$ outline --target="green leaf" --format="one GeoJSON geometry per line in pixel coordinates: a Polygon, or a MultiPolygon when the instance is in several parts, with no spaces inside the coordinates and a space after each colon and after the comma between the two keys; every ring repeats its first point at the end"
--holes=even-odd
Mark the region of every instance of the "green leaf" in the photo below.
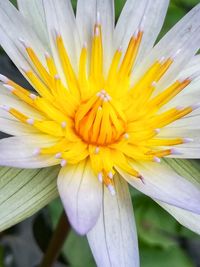
{"type": "Polygon", "coordinates": [[[59,171],[59,167],[53,167],[42,169],[33,169],[33,170],[2,167],[0,169],[0,232],[32,215],[46,205],[51,201],[58,196],[57,188],[56,183],[56,179],[59,171]]]}
{"type": "Polygon", "coordinates": [[[115,17],[117,20],[119,16],[126,1],[127,0],[115,0],[115,17]]]}
{"type": "MultiPolygon", "coordinates": [[[[94,262],[92,254],[86,237],[82,237],[78,235],[73,231],[71,231],[67,238],[62,250],[62,254],[65,258],[70,264],[70,267],[81,267],[85,266],[90,267],[94,267],[96,266],[94,262]]],[[[53,226],[53,228],[55,228],[58,222],[60,216],[63,210],[62,204],[60,200],[60,197],[49,204],[48,208],[51,219],[53,226]]]]}
{"type": "Polygon", "coordinates": [[[11,0],[11,3],[16,6],[17,6],[17,0],[11,0]]]}
{"type": "Polygon", "coordinates": [[[141,241],[150,246],[158,246],[162,248],[168,248],[177,244],[175,237],[177,236],[177,227],[178,225],[175,219],[171,216],[154,202],[150,198],[143,196],[137,198],[133,201],[138,233],[138,234],[141,241]]]}
{"type": "Polygon", "coordinates": [[[179,248],[177,247],[176,247],[166,250],[151,248],[144,248],[140,250],[141,260],[141,267],[161,267],[159,266],[166,267],[194,267],[194,266],[187,255],[179,248]]]}
{"type": "Polygon", "coordinates": [[[192,182],[198,182],[200,187],[200,162],[197,160],[176,159],[175,159],[165,159],[165,162],[176,172],[180,175],[186,178],[192,182]]]}
{"type": "Polygon", "coordinates": [[[49,213],[50,215],[53,228],[57,228],[56,227],[59,221],[59,219],[63,211],[63,208],[60,198],[57,198],[48,205],[49,213]]]}
{"type": "Polygon", "coordinates": [[[174,6],[176,5],[171,4],[167,13],[166,19],[164,24],[163,27],[163,28],[159,37],[159,39],[167,33],[180,19],[184,16],[186,12],[179,6],[174,6]]]}
{"type": "Polygon", "coordinates": [[[71,231],[65,244],[63,250],[64,255],[69,263],[71,267],[81,267],[85,266],[90,267],[94,267],[96,266],[86,237],[82,237],[77,235],[75,232],[71,231]]]}

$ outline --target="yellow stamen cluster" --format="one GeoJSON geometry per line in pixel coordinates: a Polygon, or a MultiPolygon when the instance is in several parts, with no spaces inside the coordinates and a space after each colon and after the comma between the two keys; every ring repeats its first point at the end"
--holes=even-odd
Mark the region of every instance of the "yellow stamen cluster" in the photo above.
{"type": "Polygon", "coordinates": [[[118,167],[135,177],[142,179],[142,175],[132,168],[130,162],[135,161],[154,161],[158,162],[160,158],[177,152],[169,147],[189,141],[189,139],[174,137],[174,139],[165,139],[156,137],[161,128],[186,115],[193,111],[194,107],[176,107],[160,113],[160,109],[186,87],[191,81],[190,77],[183,80],[177,80],[162,92],[154,96],[156,85],[173,63],[173,58],[164,58],[156,60],[136,84],[131,85],[130,76],[138,54],[143,35],[142,31],[138,30],[131,39],[125,54],[119,49],[115,52],[108,74],[104,75],[102,35],[101,26],[98,22],[94,28],[90,61],[87,46],[83,46],[80,56],[78,75],[73,69],[61,35],[57,33],[55,40],[60,60],[65,77],[65,82],[59,77],[56,66],[52,57],[46,53],[46,66],[43,66],[33,49],[22,40],[27,54],[32,62],[37,72],[29,70],[23,70],[25,75],[39,94],[35,95],[8,79],[4,78],[5,85],[13,94],[36,110],[41,113],[44,119],[31,118],[12,107],[3,107],[22,123],[26,123],[44,133],[58,138],[58,142],[50,147],[35,148],[34,154],[53,155],[60,160],[61,166],[68,164],[76,164],[84,159],[88,158],[94,171],[98,178],[102,182],[114,193],[112,179],[115,172],[115,167],[118,167]]]}

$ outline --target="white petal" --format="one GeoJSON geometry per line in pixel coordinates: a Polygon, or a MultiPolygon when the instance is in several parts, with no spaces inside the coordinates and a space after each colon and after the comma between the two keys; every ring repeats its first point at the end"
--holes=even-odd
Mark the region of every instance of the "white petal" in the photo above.
{"type": "Polygon", "coordinates": [[[163,79],[162,78],[157,87],[161,90],[174,80],[182,69],[188,63],[198,50],[200,46],[200,33],[199,35],[200,22],[199,18],[200,14],[200,5],[195,6],[189,13],[170,30],[152,50],[148,57],[145,57],[144,61],[140,65],[135,71],[133,80],[137,80],[140,75],[145,72],[156,59],[159,59],[164,56],[165,58],[174,57],[174,62],[167,73],[165,75],[163,79]]]}
{"type": "Polygon", "coordinates": [[[50,42],[51,47],[55,62],[57,66],[59,74],[65,84],[65,79],[61,64],[59,59],[56,42],[56,35],[57,33],[61,34],[66,49],[72,64],[77,71],[77,65],[79,61],[80,47],[80,42],[78,32],[76,26],[75,16],[72,8],[70,0],[58,0],[60,1],[48,0],[50,1],[43,0],[45,15],[48,31],[50,42]]]}
{"type": "Polygon", "coordinates": [[[153,46],[160,31],[164,21],[166,14],[169,2],[169,0],[162,0],[164,1],[156,0],[149,0],[147,3],[147,0],[135,1],[137,0],[127,0],[117,23],[114,35],[114,43],[116,50],[121,45],[123,50],[126,49],[131,37],[138,28],[141,22],[142,24],[142,28],[144,32],[143,38],[137,61],[140,62],[146,55],[153,46]]]}
{"type": "MultiPolygon", "coordinates": [[[[189,77],[194,74],[197,73],[198,73],[200,77],[200,55],[195,55],[188,64],[182,71],[180,74],[180,77],[189,77]]],[[[184,89],[183,93],[185,91],[184,89]]]]}
{"type": "Polygon", "coordinates": [[[27,125],[16,120],[14,120],[10,117],[11,118],[2,118],[2,115],[0,110],[0,131],[6,133],[10,135],[20,136],[22,135],[35,134],[39,134],[39,131],[33,127],[29,125],[27,125]]]}
{"type": "Polygon", "coordinates": [[[107,188],[104,188],[103,201],[102,200],[103,207],[99,218],[96,225],[93,228],[87,235],[88,240],[95,259],[98,267],[139,267],[139,261],[137,236],[132,205],[129,190],[127,184],[119,175],[115,175],[114,180],[115,187],[116,191],[116,195],[114,196],[111,195],[107,188]]]}
{"type": "Polygon", "coordinates": [[[90,48],[95,24],[97,16],[98,12],[100,16],[100,21],[102,28],[103,43],[104,51],[104,58],[105,68],[109,68],[108,67],[110,63],[112,54],[113,36],[115,16],[114,13],[114,0],[79,0],[77,4],[77,16],[76,14],[77,23],[82,44],[86,42],[90,48]]]}
{"type": "Polygon", "coordinates": [[[97,14],[97,5],[96,0],[78,0],[77,4],[76,19],[82,46],[83,45],[85,41],[90,48],[91,48],[91,43],[94,30],[94,27],[97,14]]]}
{"type": "Polygon", "coordinates": [[[134,163],[133,166],[135,169],[139,171],[144,178],[144,183],[139,179],[131,176],[119,170],[118,170],[129,183],[134,187],[149,196],[156,199],[175,206],[191,211],[195,213],[200,214],[200,204],[199,206],[200,198],[200,189],[194,184],[190,182],[183,177],[179,175],[163,161],[160,164],[156,163],[134,163]]]}
{"type": "Polygon", "coordinates": [[[179,223],[193,231],[200,235],[200,215],[175,207],[159,201],[156,201],[157,203],[173,216],[179,223]]]}
{"type": "Polygon", "coordinates": [[[46,50],[35,33],[33,29],[26,20],[14,6],[8,0],[0,1],[0,43],[3,48],[21,72],[22,68],[36,70],[31,64],[28,56],[25,50],[24,46],[19,40],[20,38],[25,40],[32,47],[39,58],[44,65],[45,63],[45,59],[44,55],[46,50]]]}
{"type": "Polygon", "coordinates": [[[29,1],[25,0],[17,0],[17,2],[19,10],[26,19],[30,24],[33,28],[37,34],[39,38],[43,43],[45,46],[49,46],[48,42],[48,38],[47,31],[45,23],[44,8],[43,10],[42,0],[33,0],[29,1]]]}
{"type": "Polygon", "coordinates": [[[34,150],[42,147],[51,146],[55,144],[58,139],[54,138],[44,135],[26,135],[28,136],[15,137],[11,137],[0,140],[0,166],[8,166],[22,168],[40,168],[54,165],[59,164],[59,160],[55,159],[56,158],[52,156],[38,155],[34,155],[34,150]]]}
{"type": "Polygon", "coordinates": [[[93,227],[97,220],[99,216],[101,208],[102,190],[102,185],[95,176],[92,171],[89,161],[84,161],[76,165],[70,165],[65,167],[61,169],[58,179],[58,188],[61,199],[70,222],[72,226],[79,234],[84,235],[93,227]]]}

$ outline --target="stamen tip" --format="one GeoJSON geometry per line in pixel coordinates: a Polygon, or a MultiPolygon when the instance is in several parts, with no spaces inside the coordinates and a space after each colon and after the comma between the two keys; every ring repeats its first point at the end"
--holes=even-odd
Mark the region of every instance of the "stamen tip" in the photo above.
{"type": "Polygon", "coordinates": [[[23,38],[19,38],[20,43],[26,48],[30,46],[28,44],[23,38]]]}
{"type": "Polygon", "coordinates": [[[152,83],[152,87],[156,87],[157,84],[154,80],[152,83]]]}
{"type": "Polygon", "coordinates": [[[101,95],[101,92],[99,92],[95,95],[98,97],[101,97],[102,93],[101,95]]]}
{"type": "Polygon", "coordinates": [[[156,128],[155,131],[155,133],[159,134],[161,130],[158,128],[156,128]]]}
{"type": "Polygon", "coordinates": [[[194,141],[194,139],[190,138],[183,138],[183,143],[190,143],[194,141]]]}
{"type": "Polygon", "coordinates": [[[122,46],[118,46],[120,47],[116,50],[121,53],[122,51],[122,46]]]}
{"type": "Polygon", "coordinates": [[[31,93],[29,96],[32,100],[34,100],[38,97],[36,95],[31,93]]]}
{"type": "Polygon", "coordinates": [[[100,148],[98,147],[96,147],[95,150],[95,154],[98,154],[100,152],[100,148]]]}
{"type": "Polygon", "coordinates": [[[34,123],[34,119],[32,118],[27,119],[26,121],[29,125],[33,125],[34,123]]]}
{"type": "Polygon", "coordinates": [[[141,183],[145,184],[145,180],[143,176],[140,174],[139,173],[138,178],[143,182],[141,183]]]}
{"type": "Polygon", "coordinates": [[[103,180],[103,175],[100,171],[100,173],[98,173],[98,178],[99,182],[101,182],[102,184],[103,180]]]}
{"type": "Polygon", "coordinates": [[[130,134],[126,133],[125,132],[124,137],[127,141],[129,139],[129,135],[130,134]]]}
{"type": "Polygon", "coordinates": [[[61,161],[61,167],[65,167],[67,165],[67,161],[64,159],[62,160],[61,161]]]}
{"type": "Polygon", "coordinates": [[[154,159],[153,157],[154,162],[159,163],[161,162],[160,158],[159,158],[155,156],[154,159]]]}
{"type": "Polygon", "coordinates": [[[60,78],[59,74],[56,74],[54,77],[55,80],[60,80],[60,78]]]}
{"type": "Polygon", "coordinates": [[[178,150],[176,148],[172,148],[171,151],[171,155],[181,155],[182,153],[178,150]]]}
{"type": "Polygon", "coordinates": [[[109,100],[107,96],[104,96],[103,99],[104,102],[109,102],[109,100]]]}
{"type": "Polygon", "coordinates": [[[50,54],[46,51],[44,54],[46,59],[47,59],[51,58],[50,54]]]}
{"type": "Polygon", "coordinates": [[[61,153],[60,152],[56,154],[55,157],[56,159],[60,159],[61,157],[61,153]]]}
{"type": "Polygon", "coordinates": [[[14,87],[7,84],[3,84],[4,87],[11,92],[15,91],[14,90],[14,87]]]}
{"type": "Polygon", "coordinates": [[[99,36],[100,35],[100,31],[98,27],[96,27],[94,33],[95,36],[99,36]]]}
{"type": "Polygon", "coordinates": [[[0,81],[4,82],[2,83],[7,83],[9,80],[7,77],[1,74],[0,75],[0,81]]]}
{"type": "Polygon", "coordinates": [[[111,179],[113,179],[113,173],[111,171],[108,173],[108,177],[111,179]]]}
{"type": "Polygon", "coordinates": [[[176,109],[178,111],[180,111],[184,109],[184,107],[182,106],[177,106],[176,109]]]}
{"type": "Polygon", "coordinates": [[[61,126],[64,130],[66,128],[67,124],[64,120],[61,124],[61,126]]]}
{"type": "Polygon", "coordinates": [[[29,72],[31,70],[29,68],[25,67],[21,67],[21,69],[25,74],[29,72]]]}
{"type": "Polygon", "coordinates": [[[61,37],[61,33],[58,31],[60,30],[54,29],[55,34],[56,38],[60,38],[61,37]]]}
{"type": "Polygon", "coordinates": [[[134,39],[137,38],[139,31],[139,29],[138,29],[134,32],[133,37],[134,39]]]}
{"type": "Polygon", "coordinates": [[[113,185],[111,184],[110,183],[107,187],[112,196],[113,196],[117,193],[116,192],[113,185]]]}
{"type": "Polygon", "coordinates": [[[107,95],[108,102],[109,101],[113,100],[112,99],[110,95],[107,95]]]}
{"type": "Polygon", "coordinates": [[[38,156],[40,154],[41,150],[40,148],[36,148],[35,150],[34,148],[33,154],[34,156],[38,156]]]}
{"type": "Polygon", "coordinates": [[[8,112],[9,112],[11,108],[9,106],[5,105],[0,105],[0,108],[8,112]]]}
{"type": "Polygon", "coordinates": [[[163,63],[165,60],[166,59],[165,56],[162,56],[159,60],[160,63],[163,63]]]}
{"type": "Polygon", "coordinates": [[[85,48],[86,50],[87,46],[87,42],[85,41],[83,44],[83,48],[85,48]]]}

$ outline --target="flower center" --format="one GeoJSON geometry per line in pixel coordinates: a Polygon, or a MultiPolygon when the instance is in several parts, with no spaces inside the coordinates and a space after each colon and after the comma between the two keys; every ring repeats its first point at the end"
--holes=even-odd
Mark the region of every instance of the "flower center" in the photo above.
{"type": "Polygon", "coordinates": [[[116,106],[114,102],[110,96],[105,90],[102,90],[81,104],[77,111],[75,115],[75,129],[76,133],[80,136],[83,141],[87,143],[96,145],[103,146],[114,143],[119,140],[121,136],[125,133],[126,123],[126,118],[124,114],[121,109],[116,106]]]}

